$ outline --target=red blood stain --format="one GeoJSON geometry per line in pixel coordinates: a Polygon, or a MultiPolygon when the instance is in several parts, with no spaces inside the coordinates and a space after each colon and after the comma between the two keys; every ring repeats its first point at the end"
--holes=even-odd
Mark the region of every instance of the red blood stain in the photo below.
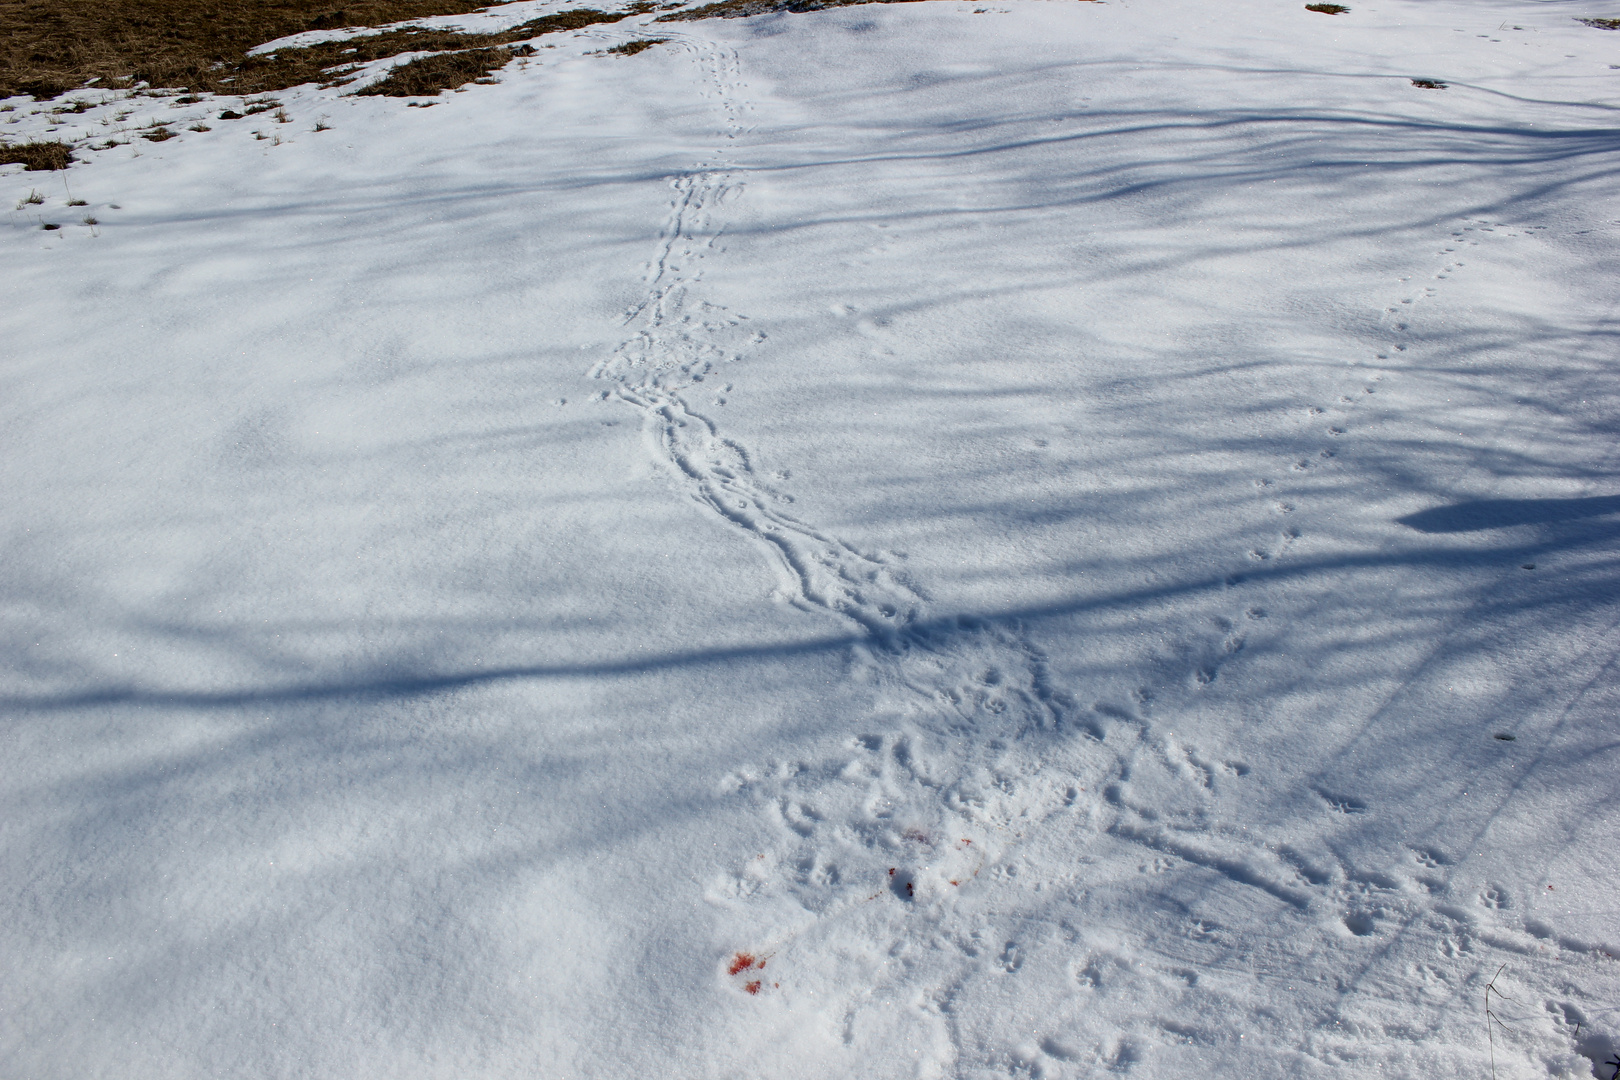
{"type": "Polygon", "coordinates": [[[896,874],[896,868],[888,868],[888,875],[892,877],[896,874]]]}
{"type": "Polygon", "coordinates": [[[754,966],[756,958],[751,954],[744,952],[738,952],[734,957],[728,969],[728,975],[736,975],[754,966]]]}
{"type": "Polygon", "coordinates": [[[972,841],[967,838],[963,838],[961,841],[962,844],[967,845],[971,845],[972,841]]]}
{"type": "Polygon", "coordinates": [[[763,971],[766,966],[766,960],[762,959],[757,962],[757,968],[763,971]]]}
{"type": "Polygon", "coordinates": [[[759,980],[747,982],[744,988],[750,995],[757,995],[760,991],[762,984],[759,980]]]}
{"type": "Polygon", "coordinates": [[[909,882],[906,885],[906,894],[908,898],[914,896],[914,884],[909,882]]]}
{"type": "Polygon", "coordinates": [[[952,886],[959,886],[959,881],[954,879],[949,882],[952,886]]]}

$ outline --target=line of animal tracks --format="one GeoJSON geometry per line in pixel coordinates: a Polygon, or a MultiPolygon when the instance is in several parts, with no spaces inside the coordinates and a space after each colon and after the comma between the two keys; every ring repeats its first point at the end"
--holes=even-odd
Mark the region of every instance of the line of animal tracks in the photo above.
{"type": "MultiPolygon", "coordinates": [[[[854,748],[879,760],[858,763],[853,771],[871,774],[862,797],[834,812],[823,789],[812,793],[787,779],[769,785],[786,835],[819,851],[802,877],[805,885],[826,884],[827,833],[870,853],[865,880],[901,877],[896,891],[913,900],[923,884],[915,872],[887,874],[894,836],[957,836],[1028,808],[988,807],[982,795],[963,799],[968,774],[983,770],[971,759],[1011,737],[1058,729],[1072,703],[1048,684],[1044,657],[1019,629],[976,619],[928,620],[924,594],[892,566],[791,513],[792,497],[777,486],[782,478],[761,476],[749,447],[726,435],[713,417],[733,390],[725,368],[768,340],[768,330],[703,295],[704,263],[722,252],[726,207],[744,195],[745,179],[724,161],[729,146],[720,147],[713,159],[669,180],[670,212],[646,271],[647,292],[625,315],[631,334],[590,374],[612,385],[598,396],[614,396],[639,411],[649,448],[691,498],[755,542],[779,575],[778,596],[805,612],[829,613],[849,622],[862,642],[854,647],[856,672],[886,692],[888,723],[879,716],[854,748]],[[952,776],[922,763],[923,742],[951,739],[952,776]]],[[[728,145],[748,132],[737,53],[728,48],[685,34],[673,40],[693,54],[721,117],[720,134],[728,145]]],[[[851,867],[837,875],[858,890],[851,867]]],[[[983,864],[982,842],[969,862],[983,864]]],[[[1004,777],[990,786],[1011,790],[1004,777]]]]}
{"type": "MultiPolygon", "coordinates": [[[[691,498],[754,542],[779,576],[778,595],[797,609],[846,619],[862,642],[852,647],[852,673],[875,687],[880,705],[839,761],[768,761],[737,770],[725,784],[760,795],[781,828],[790,888],[805,907],[825,912],[871,899],[869,886],[887,883],[897,898],[921,902],[963,884],[1006,855],[1030,828],[1057,813],[1070,813],[1082,791],[1108,791],[1114,836],[1198,862],[1197,844],[1170,842],[1161,828],[1147,827],[1118,783],[1144,751],[1182,771],[1197,751],[1143,745],[1154,741],[1130,704],[1103,711],[1136,732],[1134,739],[1103,740],[1095,712],[1052,683],[1046,657],[1021,626],[1001,620],[929,616],[924,592],[891,566],[793,514],[779,477],[762,476],[751,449],[726,434],[716,419],[733,387],[726,368],[766,343],[770,332],[704,294],[704,264],[723,252],[727,207],[745,195],[745,177],[726,160],[731,146],[747,133],[744,87],[735,50],[688,33],[672,40],[691,54],[719,116],[720,145],[708,161],[668,180],[671,209],[645,273],[646,293],[624,314],[629,336],[590,373],[611,386],[598,396],[614,397],[639,411],[649,450],[691,498]],[[1048,767],[1054,739],[1069,746],[1061,769],[1048,767]]],[[[1254,887],[1299,903],[1297,893],[1247,866],[1241,857],[1206,853],[1203,861],[1254,887]]],[[[1199,682],[1212,680],[1219,659],[1199,666],[1199,682]]],[[[1231,636],[1221,658],[1241,647],[1241,636],[1231,636]]]]}
{"type": "MultiPolygon", "coordinates": [[[[879,953],[925,929],[955,950],[954,974],[939,978],[930,993],[942,1060],[964,1061],[973,1040],[949,1014],[986,972],[1015,973],[1035,946],[1055,934],[1075,957],[1067,977],[1077,993],[1109,980],[1156,978],[1133,958],[1149,954],[1171,974],[1224,963],[1238,941],[1205,918],[1184,914],[1184,933],[1131,948],[1090,946],[1070,930],[1009,931],[992,964],[981,936],[985,920],[1019,923],[1015,864],[1032,843],[1125,864],[1151,875],[1176,867],[1215,875],[1275,900],[1324,932],[1368,936],[1389,924],[1429,934],[1442,952],[1466,932],[1394,878],[1362,872],[1322,852],[1302,852],[1221,818],[1222,809],[1246,798],[1250,763],[1203,752],[1171,732],[1177,694],[1201,694],[1242,651],[1250,621],[1267,617],[1243,572],[1228,577],[1218,632],[1190,645],[1174,691],[1156,704],[1151,686],[1133,700],[1089,702],[1056,682],[1045,654],[1017,619],[942,616],[931,610],[927,590],[884,557],[862,551],[794,512],[785,474],[765,475],[753,450],[727,433],[719,419],[733,387],[727,369],[768,343],[770,331],[705,291],[705,265],[722,254],[728,208],[746,196],[746,171],[727,159],[750,128],[738,55],[727,46],[684,33],[671,41],[690,53],[717,112],[719,145],[709,159],[668,180],[670,211],[645,273],[645,294],[625,313],[626,338],[590,374],[641,416],[647,448],[685,494],[753,542],[777,575],[779,599],[811,616],[841,618],[852,630],[849,676],[871,687],[872,713],[852,723],[839,744],[736,766],[720,781],[722,793],[755,801],[772,822],[778,844],[748,864],[719,872],[707,893],[721,907],[787,897],[812,918],[787,919],[717,962],[721,976],[747,995],[773,994],[799,966],[835,967],[835,935],[853,923],[879,953]]],[[[1278,467],[1298,472],[1331,464],[1350,416],[1375,393],[1383,376],[1348,369],[1337,404],[1308,410],[1323,426],[1318,452],[1278,467]]],[[[1231,554],[1233,569],[1288,558],[1301,530],[1279,527],[1274,546],[1231,554]]],[[[846,1042],[864,1000],[902,975],[867,971],[845,1005],[846,1042]]],[[[1436,890],[1446,856],[1413,847],[1407,876],[1436,890]]],[[[1095,1049],[1100,1061],[1128,1061],[1135,1051],[1124,1042],[1095,1049]]],[[[1324,792],[1324,814],[1360,812],[1359,805],[1324,792]]],[[[1258,479],[1257,492],[1285,516],[1294,510],[1258,479]]]]}

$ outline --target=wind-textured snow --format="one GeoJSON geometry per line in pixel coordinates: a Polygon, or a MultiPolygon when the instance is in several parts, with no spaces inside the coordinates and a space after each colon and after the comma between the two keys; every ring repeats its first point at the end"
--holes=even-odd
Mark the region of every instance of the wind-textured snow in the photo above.
{"type": "Polygon", "coordinates": [[[3,170],[0,456],[6,507],[0,578],[0,1075],[10,1077],[1488,1077],[1608,1076],[1619,1042],[1620,491],[1615,436],[1620,236],[1620,36],[1574,20],[1616,13],[1562,3],[1357,0],[1340,16],[1275,1],[935,2],[692,22],[628,21],[538,40],[539,54],[429,108],[310,87],[278,95],[289,119],[214,120],[224,106],[85,91],[82,116],[13,98],[0,133],[88,141],[164,118],[181,137],[89,150],[64,174],[3,170]],[[628,58],[602,50],[648,36],[669,41],[628,58]]]}

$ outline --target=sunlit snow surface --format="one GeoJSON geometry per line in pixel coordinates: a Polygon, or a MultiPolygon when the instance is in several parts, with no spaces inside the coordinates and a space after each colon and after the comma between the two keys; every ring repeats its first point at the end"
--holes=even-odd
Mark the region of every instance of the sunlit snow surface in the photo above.
{"type": "Polygon", "coordinates": [[[3,169],[0,241],[0,649],[0,1075],[8,1077],[1471,1077],[1603,1076],[1620,1043],[1620,501],[1615,418],[1620,310],[1620,36],[1573,20],[1617,12],[1558,3],[1356,1],[1338,17],[1285,2],[921,3],[648,27],[645,17],[537,42],[556,46],[430,108],[309,88],[278,95],[289,118],[215,119],[227,101],[112,100],[47,136],[48,106],[14,98],[0,134],[124,141],[60,175],[3,169]],[[648,35],[670,42],[629,58],[600,51],[648,35]],[[131,138],[155,117],[177,121],[168,142],[131,138]]]}

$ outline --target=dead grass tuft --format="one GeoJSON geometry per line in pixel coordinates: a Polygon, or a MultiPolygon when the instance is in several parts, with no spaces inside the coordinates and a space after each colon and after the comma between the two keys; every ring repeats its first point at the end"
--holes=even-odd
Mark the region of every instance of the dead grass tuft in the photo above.
{"type": "Polygon", "coordinates": [[[920,2],[922,0],[721,0],[696,8],[668,13],[653,21],[659,22],[693,21],[711,18],[742,18],[779,12],[804,13],[843,7],[879,3],[897,3],[920,2]]]}
{"type": "Polygon", "coordinates": [[[65,169],[74,159],[71,148],[61,141],[37,141],[21,144],[0,146],[0,164],[24,164],[26,171],[41,171],[65,169]]]}
{"type": "Polygon", "coordinates": [[[1609,30],[1620,30],[1620,18],[1578,18],[1577,21],[1590,27],[1609,30]]]}
{"type": "Polygon", "coordinates": [[[1310,3],[1305,5],[1305,9],[1309,11],[1332,15],[1348,13],[1350,9],[1345,6],[1333,3],[1310,3]]]}
{"type": "Polygon", "coordinates": [[[658,38],[654,39],[641,39],[623,43],[609,48],[605,51],[610,54],[629,56],[634,55],[660,44],[666,43],[669,39],[665,38],[658,38]]]}
{"type": "Polygon", "coordinates": [[[360,90],[357,94],[402,97],[432,96],[448,88],[454,88],[485,77],[504,66],[512,58],[509,50],[492,48],[446,53],[439,53],[416,59],[395,67],[383,79],[360,90]]]}
{"type": "Polygon", "coordinates": [[[1412,85],[1419,88],[1445,90],[1449,85],[1439,80],[1414,78],[1410,80],[1412,85]]]}

